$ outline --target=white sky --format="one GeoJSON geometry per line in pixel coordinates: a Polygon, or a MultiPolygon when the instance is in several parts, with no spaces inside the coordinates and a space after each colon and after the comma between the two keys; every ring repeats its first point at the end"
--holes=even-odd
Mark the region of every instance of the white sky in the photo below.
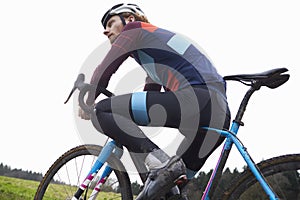
{"type": "MultiPolygon", "coordinates": [[[[73,103],[63,104],[73,84],[74,80],[86,59],[97,47],[107,40],[102,34],[103,29],[100,25],[100,20],[104,12],[119,1],[103,0],[91,0],[87,1],[69,0],[60,1],[56,0],[48,1],[29,0],[25,1],[14,0],[0,2],[0,49],[1,57],[0,61],[1,71],[0,87],[1,91],[0,161],[14,168],[20,168],[45,173],[55,159],[68,149],[81,143],[74,120],[73,103]]],[[[264,88],[253,96],[244,117],[245,127],[240,128],[239,137],[244,142],[253,158],[257,161],[277,155],[288,153],[299,153],[299,134],[298,129],[299,112],[300,58],[299,60],[300,34],[299,21],[300,17],[298,1],[266,1],[256,0],[246,3],[238,0],[220,1],[182,1],[178,4],[171,0],[161,1],[130,1],[139,4],[154,25],[181,33],[193,39],[204,49],[222,75],[262,72],[273,68],[286,67],[290,70],[291,77],[287,84],[275,90],[264,88]],[[261,140],[253,138],[257,135],[261,140]]],[[[228,83],[228,90],[229,103],[234,117],[240,101],[247,88],[239,83],[228,83]]],[[[242,161],[234,149],[229,161],[230,166],[243,166],[242,161]]],[[[210,158],[203,169],[212,169],[216,162],[217,153],[210,158]]]]}

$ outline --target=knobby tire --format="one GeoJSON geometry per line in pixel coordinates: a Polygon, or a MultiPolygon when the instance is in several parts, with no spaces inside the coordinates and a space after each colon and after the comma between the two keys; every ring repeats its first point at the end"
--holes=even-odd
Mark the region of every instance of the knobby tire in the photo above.
{"type": "MultiPolygon", "coordinates": [[[[279,196],[280,199],[295,200],[300,198],[300,176],[299,178],[300,170],[300,154],[291,154],[272,158],[261,162],[257,165],[259,169],[263,175],[268,181],[271,186],[279,196]],[[292,188],[297,188],[298,191],[288,191],[292,188]],[[289,187],[288,182],[285,182],[286,178],[289,178],[289,182],[290,186],[289,187]],[[291,184],[291,180],[293,181],[291,184]]],[[[230,200],[257,199],[269,199],[262,190],[258,182],[249,169],[246,169],[242,174],[233,180],[231,184],[223,195],[222,199],[226,200],[230,200]],[[248,192],[248,194],[245,193],[248,192]]]]}

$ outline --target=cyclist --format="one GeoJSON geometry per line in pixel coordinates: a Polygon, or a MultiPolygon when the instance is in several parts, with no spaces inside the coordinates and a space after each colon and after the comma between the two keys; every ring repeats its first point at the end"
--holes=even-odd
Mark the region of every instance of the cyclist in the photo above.
{"type": "MultiPolygon", "coordinates": [[[[136,199],[155,199],[168,193],[175,196],[179,192],[177,184],[186,177],[190,180],[203,165],[211,153],[220,145],[224,138],[215,133],[209,133],[200,127],[206,126],[229,129],[230,114],[226,98],[226,86],[224,81],[210,61],[194,43],[181,35],[155,26],[149,23],[143,11],[136,4],[119,4],[114,6],[105,13],[101,21],[104,28],[104,33],[113,45],[99,66],[95,69],[90,83],[96,87],[95,93],[89,93],[87,103],[92,105],[101,92],[101,88],[106,88],[112,75],[127,58],[132,57],[145,71],[147,75],[144,91],[116,96],[102,100],[95,105],[97,118],[102,132],[108,136],[126,147],[129,151],[145,155],[144,160],[150,171],[143,189],[136,199]],[[170,157],[143,133],[139,126],[151,126],[176,128],[185,136],[179,147],[175,156],[170,157]]],[[[84,119],[89,119],[81,109],[79,115],[84,119]]]]}

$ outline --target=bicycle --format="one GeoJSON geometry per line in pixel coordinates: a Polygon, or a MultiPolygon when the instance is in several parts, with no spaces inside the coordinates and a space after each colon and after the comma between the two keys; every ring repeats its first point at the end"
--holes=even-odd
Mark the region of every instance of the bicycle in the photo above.
{"type": "MultiPolygon", "coordinates": [[[[279,174],[289,172],[295,175],[296,180],[296,187],[300,188],[300,154],[292,154],[275,157],[261,162],[257,165],[251,158],[246,148],[238,138],[237,134],[239,127],[244,125],[242,119],[251,96],[256,91],[265,86],[272,89],[277,88],[289,80],[289,74],[284,74],[289,70],[285,68],[277,68],[265,72],[254,74],[245,74],[225,76],[223,80],[230,81],[238,81],[250,87],[244,96],[241,102],[235,118],[231,125],[230,130],[221,130],[208,127],[201,128],[219,133],[226,138],[219,159],[203,194],[201,200],[218,199],[230,200],[243,199],[243,195],[249,190],[251,193],[251,187],[258,183],[264,192],[264,196],[255,199],[287,199],[286,188],[280,188],[276,184],[276,178],[279,174]],[[221,192],[216,192],[227,160],[233,145],[235,145],[248,166],[245,170],[239,177],[235,178],[229,186],[221,192]]],[[[112,176],[118,181],[118,186],[110,186],[118,189],[120,197],[117,198],[124,200],[129,200],[133,199],[133,195],[129,176],[123,164],[120,159],[123,152],[122,146],[112,140],[107,142],[105,146],[91,145],[82,145],[74,148],[68,151],[55,161],[42,179],[35,195],[35,199],[100,199],[99,192],[106,181],[115,184],[107,177],[112,176]],[[79,169],[78,161],[85,161],[88,155],[94,157],[91,161],[92,165],[81,164],[79,169]],[[69,171],[71,163],[75,164],[76,177],[69,171]],[[81,180],[79,177],[85,166],[88,173],[81,180]],[[56,196],[62,188],[65,192],[64,197],[56,196]],[[64,176],[59,173],[67,170],[67,175],[64,176]]],[[[91,114],[91,118],[94,126],[99,129],[95,113],[92,107],[85,105],[84,98],[87,92],[93,90],[91,85],[84,83],[84,75],[80,74],[74,84],[66,103],[76,89],[80,90],[78,101],[83,110],[91,114]]],[[[138,159],[135,154],[130,154],[131,158],[139,173],[142,182],[145,182],[147,176],[145,164],[138,159]]],[[[103,88],[102,93],[108,96],[114,95],[109,91],[103,88]]],[[[295,199],[300,199],[300,193],[295,199]]]]}

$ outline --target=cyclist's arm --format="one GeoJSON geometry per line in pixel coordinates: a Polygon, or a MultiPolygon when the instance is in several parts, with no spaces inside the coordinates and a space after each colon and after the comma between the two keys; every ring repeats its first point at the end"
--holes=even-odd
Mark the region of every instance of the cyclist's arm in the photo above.
{"type": "Polygon", "coordinates": [[[129,55],[125,54],[119,57],[114,60],[110,57],[115,57],[110,55],[114,55],[116,51],[114,47],[112,47],[112,48],[102,62],[95,70],[93,74],[91,79],[90,84],[96,87],[96,90],[94,94],[89,93],[89,95],[87,101],[88,104],[93,104],[95,99],[99,96],[101,92],[101,88],[106,88],[112,75],[116,72],[121,64],[127,59],[129,55]]]}
{"type": "Polygon", "coordinates": [[[94,94],[89,94],[87,101],[88,105],[94,103],[94,100],[99,96],[101,92],[101,88],[106,88],[112,75],[116,72],[121,64],[129,57],[131,53],[135,48],[138,38],[138,29],[127,31],[123,31],[112,45],[112,46],[110,50],[105,57],[101,63],[95,70],[93,74],[91,79],[90,84],[95,86],[96,90],[94,94]]]}

